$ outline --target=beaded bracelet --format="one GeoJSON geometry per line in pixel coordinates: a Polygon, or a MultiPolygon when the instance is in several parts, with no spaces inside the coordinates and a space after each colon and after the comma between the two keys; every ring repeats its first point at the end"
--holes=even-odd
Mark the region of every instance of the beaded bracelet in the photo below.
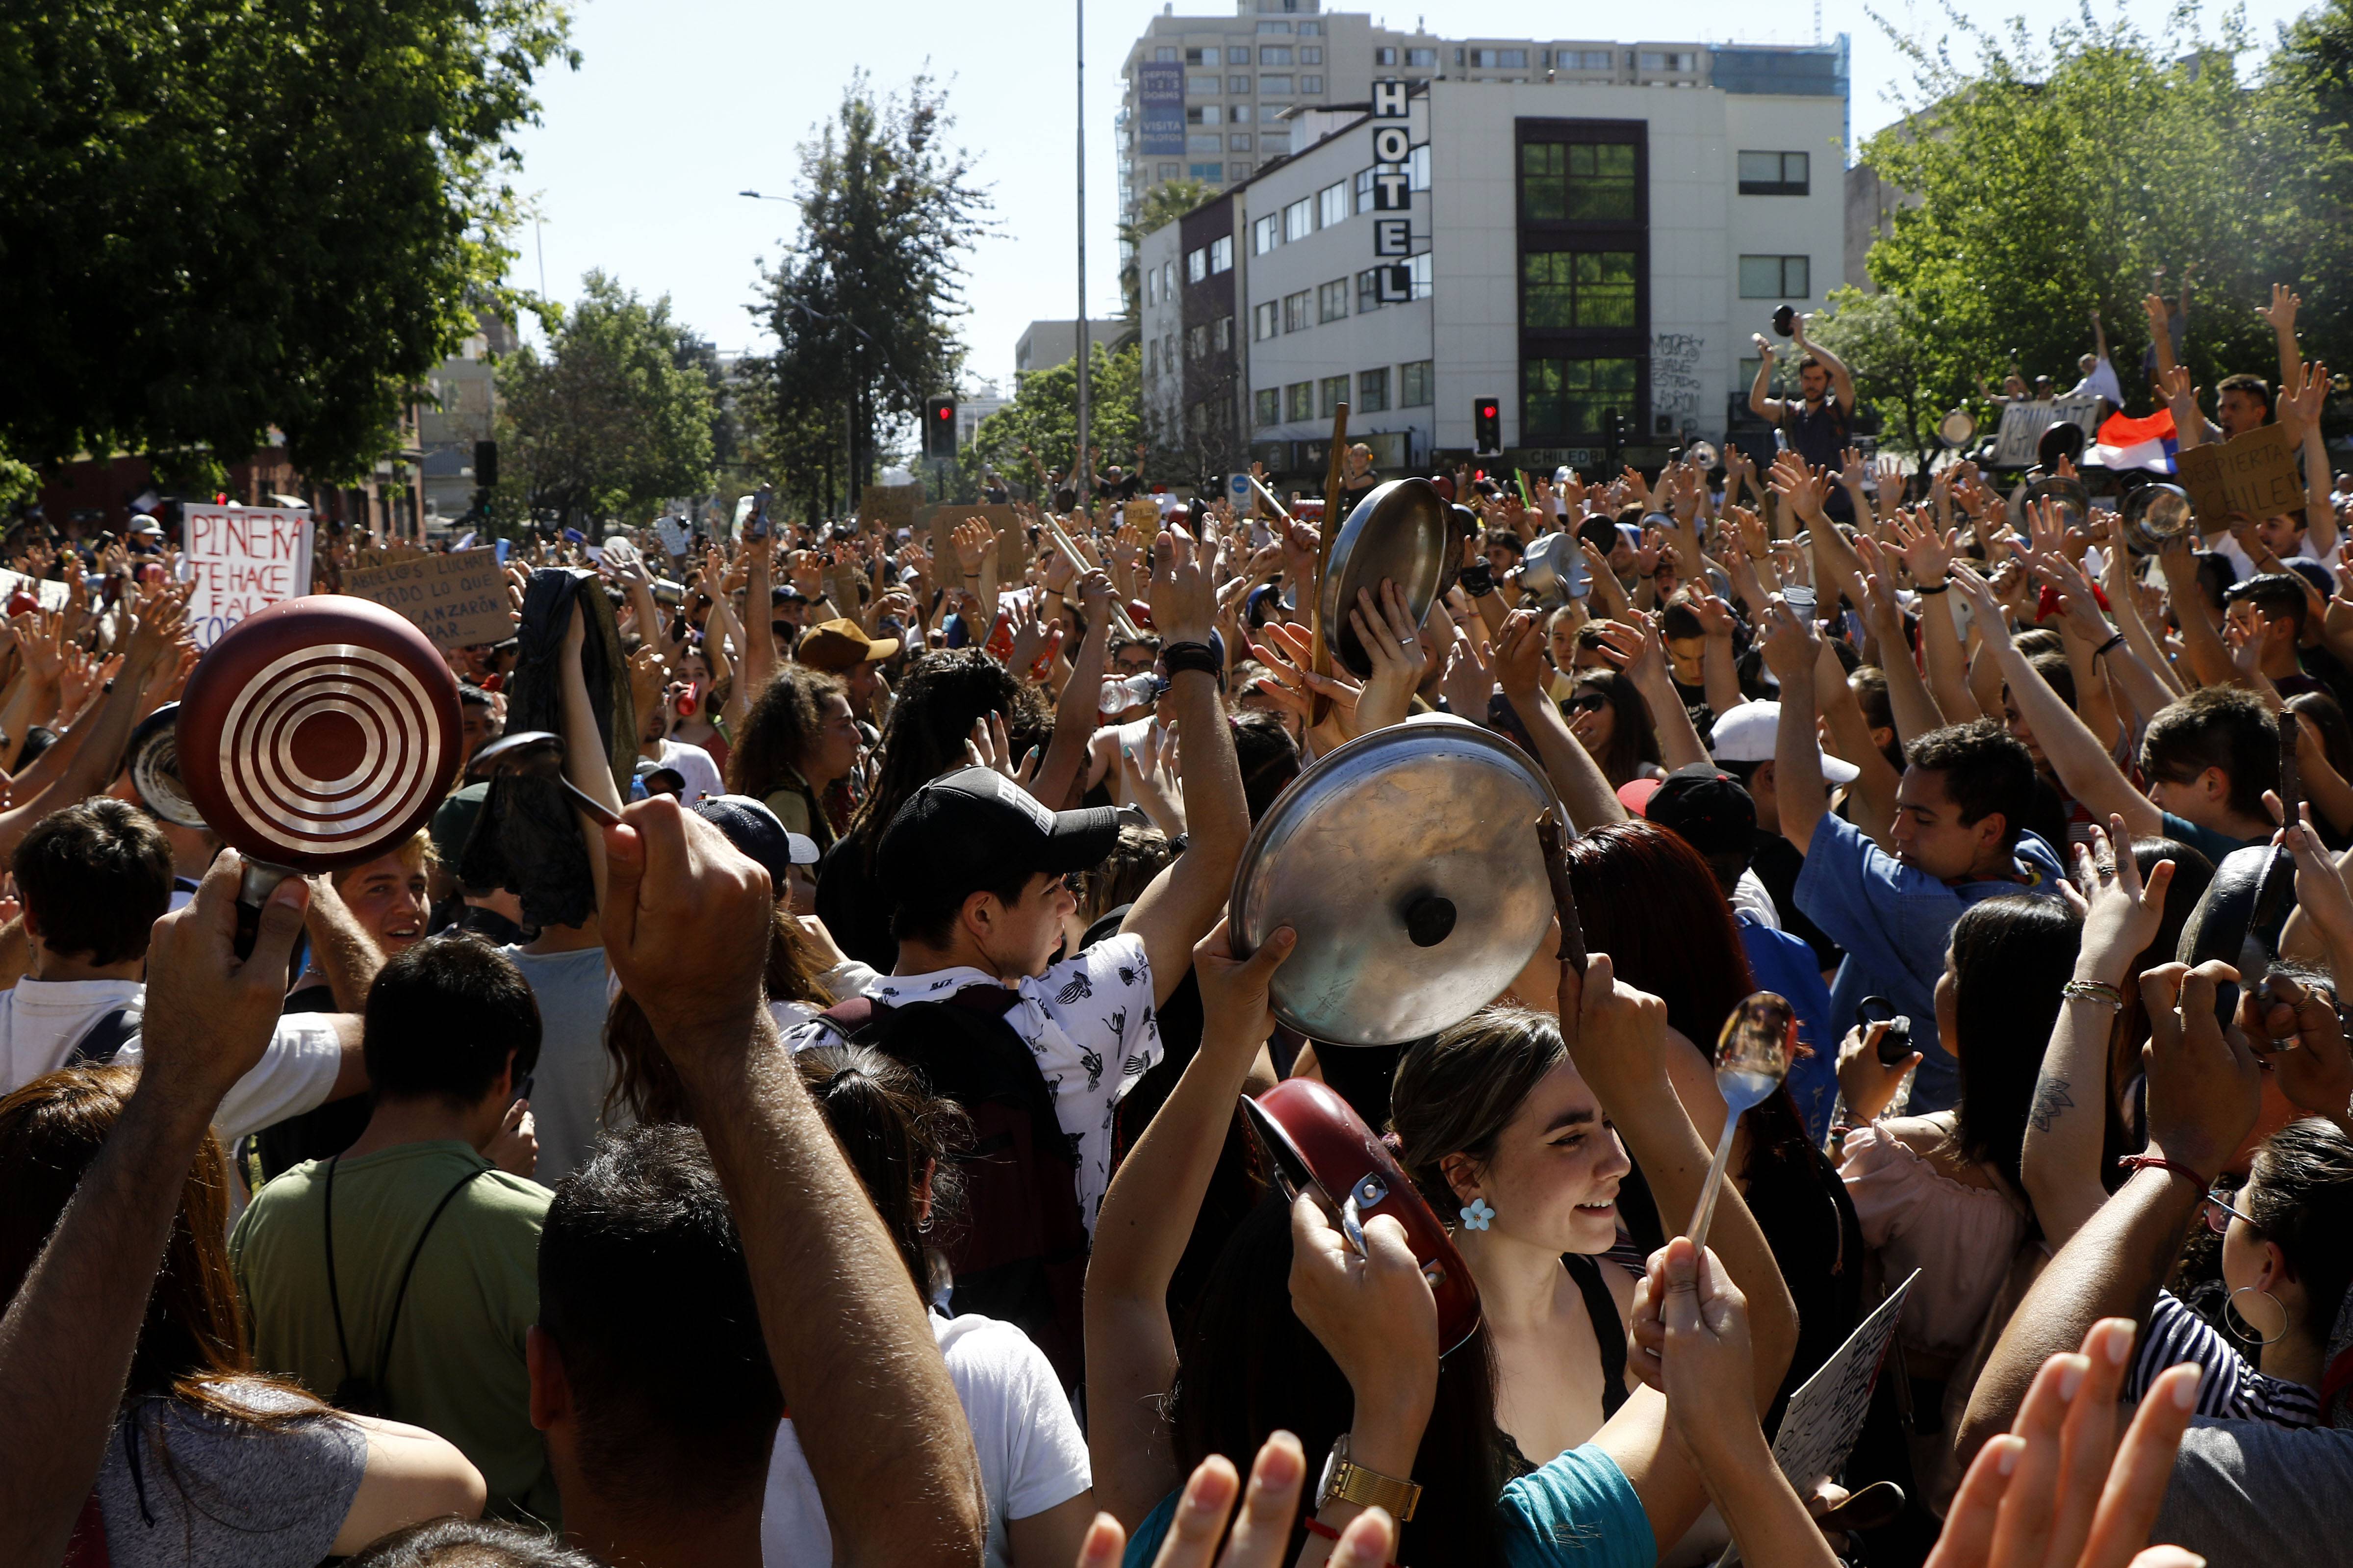
{"type": "Polygon", "coordinates": [[[2103,982],[2071,980],[2061,987],[2063,998],[2090,1001],[2120,1012],[2126,1007],[2126,1000],[2118,988],[2103,982]]]}

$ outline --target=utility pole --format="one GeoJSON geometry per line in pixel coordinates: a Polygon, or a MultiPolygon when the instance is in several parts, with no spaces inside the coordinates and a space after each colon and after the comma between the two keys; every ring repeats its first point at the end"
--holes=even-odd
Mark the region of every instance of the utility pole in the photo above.
{"type": "Polygon", "coordinates": [[[1089,462],[1091,341],[1087,313],[1085,256],[1086,212],[1083,12],[1084,0],[1073,0],[1076,16],[1077,138],[1076,151],[1078,304],[1076,324],[1076,417],[1077,451],[1072,484],[1082,505],[1087,504],[1091,466],[1089,462]]]}

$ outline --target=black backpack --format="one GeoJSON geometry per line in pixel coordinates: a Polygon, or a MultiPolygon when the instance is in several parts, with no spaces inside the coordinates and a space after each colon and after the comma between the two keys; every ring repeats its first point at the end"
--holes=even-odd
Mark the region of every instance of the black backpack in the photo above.
{"type": "Polygon", "coordinates": [[[1018,994],[999,986],[977,985],[944,999],[894,1006],[861,997],[840,1004],[822,1015],[852,1044],[875,1047],[923,1075],[934,1093],[956,1103],[973,1121],[975,1143],[960,1162],[965,1184],[965,1220],[946,1235],[943,1250],[955,1275],[952,1308],[1015,1323],[1044,1351],[1067,1388],[1083,1380],[1082,1292],[1089,1240],[1076,1192],[1076,1141],[1061,1130],[1050,1089],[1032,1053],[1004,1018],[1018,994]]]}

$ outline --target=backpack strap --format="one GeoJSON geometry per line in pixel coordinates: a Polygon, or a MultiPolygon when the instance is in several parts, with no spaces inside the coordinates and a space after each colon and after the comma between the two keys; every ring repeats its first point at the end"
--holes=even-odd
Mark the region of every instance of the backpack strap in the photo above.
{"type": "MultiPolygon", "coordinates": [[[[490,1167],[486,1165],[470,1171],[448,1189],[428,1217],[410,1254],[397,1287],[376,1364],[375,1393],[381,1402],[383,1382],[406,1294],[422,1251],[443,1212],[460,1192],[490,1167]]],[[[339,1352],[348,1382],[353,1374],[341,1305],[334,1260],[332,1213],[332,1190],[335,1171],[343,1156],[339,1155],[327,1161],[323,1203],[327,1282],[339,1352]]]]}
{"type": "Polygon", "coordinates": [[[101,1065],[111,1062],[121,1049],[139,1029],[130,1022],[131,1007],[126,1003],[103,1012],[77,1041],[66,1059],[66,1065],[101,1065]]]}

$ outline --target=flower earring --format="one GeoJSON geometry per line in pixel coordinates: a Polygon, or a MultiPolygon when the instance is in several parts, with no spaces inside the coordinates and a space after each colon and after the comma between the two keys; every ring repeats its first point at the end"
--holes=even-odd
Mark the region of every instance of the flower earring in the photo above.
{"type": "Polygon", "coordinates": [[[1487,1231],[1496,1212],[1481,1197],[1474,1197],[1470,1203],[1460,1209],[1461,1226],[1466,1230],[1487,1231]]]}

